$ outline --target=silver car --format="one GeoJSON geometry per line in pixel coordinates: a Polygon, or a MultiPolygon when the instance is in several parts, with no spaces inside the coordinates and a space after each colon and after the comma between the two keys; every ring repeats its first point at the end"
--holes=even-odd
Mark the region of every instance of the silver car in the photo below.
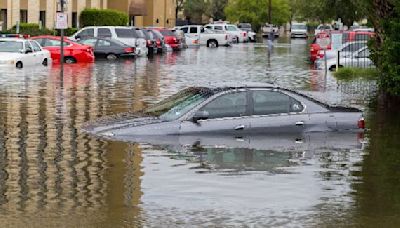
{"type": "Polygon", "coordinates": [[[126,115],[121,119],[110,118],[86,125],[85,131],[96,135],[118,139],[129,137],[158,137],[162,135],[199,135],[203,134],[212,135],[230,135],[241,136],[254,134],[297,133],[335,131],[359,131],[364,129],[363,113],[359,109],[340,107],[331,107],[299,93],[267,84],[248,84],[237,86],[205,87],[192,87],[184,90],[138,114],[126,115]]]}

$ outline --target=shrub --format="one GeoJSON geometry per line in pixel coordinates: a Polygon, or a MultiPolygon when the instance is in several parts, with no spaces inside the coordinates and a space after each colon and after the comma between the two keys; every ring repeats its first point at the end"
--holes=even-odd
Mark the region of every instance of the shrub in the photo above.
{"type": "MultiPolygon", "coordinates": [[[[54,35],[56,31],[45,28],[40,29],[38,24],[32,23],[21,23],[20,26],[19,33],[22,34],[26,34],[31,36],[46,35],[54,35]]],[[[13,26],[9,31],[8,29],[7,33],[15,34],[16,32],[16,26],[13,26]]]]}
{"type": "Polygon", "coordinates": [[[81,24],[83,27],[88,26],[123,26],[127,25],[129,20],[127,14],[124,13],[119,11],[107,9],[86,9],[82,11],[80,19],[81,20],[81,24]]]}

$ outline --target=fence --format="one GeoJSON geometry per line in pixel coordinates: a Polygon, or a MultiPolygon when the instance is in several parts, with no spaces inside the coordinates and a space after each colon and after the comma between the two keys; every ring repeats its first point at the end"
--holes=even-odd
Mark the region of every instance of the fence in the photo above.
{"type": "Polygon", "coordinates": [[[343,34],[343,48],[339,51],[338,66],[341,67],[364,68],[373,68],[375,67],[373,63],[370,58],[370,51],[368,47],[368,42],[374,34],[371,32],[348,32],[343,34]]]}

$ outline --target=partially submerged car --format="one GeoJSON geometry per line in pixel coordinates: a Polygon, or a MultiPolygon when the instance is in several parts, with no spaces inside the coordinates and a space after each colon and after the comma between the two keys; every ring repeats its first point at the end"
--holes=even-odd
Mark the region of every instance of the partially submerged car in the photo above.
{"type": "Polygon", "coordinates": [[[140,113],[126,115],[121,118],[112,118],[100,120],[96,123],[88,124],[83,128],[86,132],[104,137],[109,137],[115,139],[120,139],[128,137],[158,137],[162,135],[183,135],[214,134],[235,135],[287,133],[359,130],[365,127],[363,113],[359,110],[354,108],[336,107],[329,106],[297,92],[267,84],[247,84],[238,86],[204,87],[192,87],[184,90],[140,113]]]}

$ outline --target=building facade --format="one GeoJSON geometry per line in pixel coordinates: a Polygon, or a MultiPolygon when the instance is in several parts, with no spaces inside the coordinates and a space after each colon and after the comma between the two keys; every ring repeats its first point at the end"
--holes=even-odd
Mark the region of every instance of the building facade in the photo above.
{"type": "MultiPolygon", "coordinates": [[[[68,14],[69,18],[68,22],[70,27],[80,27],[79,22],[80,13],[86,8],[111,9],[119,10],[128,14],[132,25],[139,26],[154,26],[171,27],[175,26],[175,0],[68,0],[65,9],[68,14]]],[[[0,22],[3,30],[8,29],[20,22],[21,23],[36,23],[51,29],[54,28],[55,22],[55,15],[60,6],[56,3],[60,0],[0,0],[0,22]]]]}

